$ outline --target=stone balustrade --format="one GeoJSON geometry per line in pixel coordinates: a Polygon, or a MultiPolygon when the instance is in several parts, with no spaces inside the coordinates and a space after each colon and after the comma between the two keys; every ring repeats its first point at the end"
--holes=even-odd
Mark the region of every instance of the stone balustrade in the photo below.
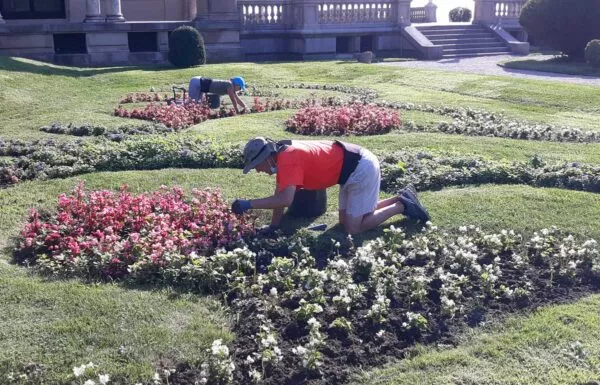
{"type": "Polygon", "coordinates": [[[345,2],[343,3],[323,3],[318,5],[319,19],[319,23],[323,24],[342,23],[389,23],[393,22],[393,2],[345,2]]]}
{"type": "Polygon", "coordinates": [[[522,9],[527,0],[476,0],[475,5],[474,22],[477,22],[487,24],[511,24],[518,25],[518,21],[522,9]]]}
{"type": "Polygon", "coordinates": [[[524,5],[524,1],[508,1],[496,1],[494,9],[494,16],[497,18],[506,19],[504,18],[511,19],[518,19],[520,15],[522,9],[524,5]]]}
{"type": "Polygon", "coordinates": [[[318,23],[323,24],[365,23],[394,23],[394,3],[390,1],[367,2],[363,1],[346,1],[342,2],[335,2],[322,3],[318,5],[318,23]]]}
{"type": "Polygon", "coordinates": [[[240,0],[237,2],[240,18],[240,22],[244,28],[261,27],[277,27],[284,28],[288,26],[290,21],[289,15],[290,7],[290,3],[279,0],[240,0]]]}
{"type": "Polygon", "coordinates": [[[427,14],[425,7],[413,7],[415,8],[410,8],[410,19],[411,23],[424,23],[428,21],[427,14]]]}

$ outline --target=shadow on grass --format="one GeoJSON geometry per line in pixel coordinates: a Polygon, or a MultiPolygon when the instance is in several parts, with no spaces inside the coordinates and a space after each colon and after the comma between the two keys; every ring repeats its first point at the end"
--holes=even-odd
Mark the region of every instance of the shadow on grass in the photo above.
{"type": "Polygon", "coordinates": [[[497,64],[507,72],[520,73],[527,73],[527,71],[545,72],[544,76],[557,77],[564,75],[568,75],[584,79],[589,78],[600,78],[600,69],[592,67],[590,64],[580,60],[576,60],[564,57],[554,57],[549,59],[543,60],[530,59],[509,61],[497,64]]]}
{"type": "Polygon", "coordinates": [[[113,67],[82,68],[72,67],[65,67],[43,62],[31,62],[27,59],[16,57],[12,57],[0,56],[0,70],[16,72],[24,72],[42,75],[54,75],[74,77],[87,77],[109,73],[114,73],[137,70],[150,72],[174,70],[174,71],[179,69],[166,65],[125,66],[113,67]]]}

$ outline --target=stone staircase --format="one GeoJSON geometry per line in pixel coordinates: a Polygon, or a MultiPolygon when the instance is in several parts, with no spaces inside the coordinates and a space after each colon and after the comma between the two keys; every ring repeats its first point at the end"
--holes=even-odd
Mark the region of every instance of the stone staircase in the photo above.
{"type": "Polygon", "coordinates": [[[415,25],[416,29],[431,41],[434,45],[443,47],[443,59],[448,58],[486,56],[508,54],[511,52],[507,44],[484,26],[468,24],[461,24],[457,25],[423,25],[421,26],[415,25]]]}

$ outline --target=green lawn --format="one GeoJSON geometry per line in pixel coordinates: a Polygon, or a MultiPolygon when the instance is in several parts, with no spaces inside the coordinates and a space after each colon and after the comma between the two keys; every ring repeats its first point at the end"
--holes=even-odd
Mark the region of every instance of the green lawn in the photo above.
{"type": "Polygon", "coordinates": [[[228,320],[218,301],[210,299],[176,295],[165,290],[146,290],[121,287],[109,284],[85,284],[74,281],[48,281],[31,275],[24,269],[9,265],[0,259],[0,372],[0,383],[7,384],[9,373],[14,372],[16,378],[28,364],[44,365],[44,384],[69,384],[73,378],[72,368],[91,362],[97,365],[101,373],[109,373],[115,383],[149,382],[158,367],[179,362],[195,362],[203,357],[213,340],[221,338],[229,342],[233,337],[228,329],[228,320]]]}
{"type": "Polygon", "coordinates": [[[547,385],[572,385],[596,384],[600,379],[600,296],[595,295],[568,305],[546,307],[530,316],[511,317],[507,321],[472,332],[456,347],[421,347],[409,358],[375,371],[362,373],[352,384],[357,385],[448,385],[452,384],[487,385],[507,384],[514,385],[542,384],[547,385]],[[575,348],[579,342],[581,350],[575,348]]]}
{"type": "Polygon", "coordinates": [[[205,66],[201,69],[176,70],[157,67],[131,69],[123,67],[91,69],[71,69],[28,60],[0,57],[0,76],[3,86],[0,90],[0,97],[3,107],[0,111],[0,134],[5,138],[31,138],[43,136],[38,131],[39,127],[57,122],[82,124],[86,122],[111,126],[123,124],[122,120],[111,115],[121,96],[133,91],[148,91],[152,88],[167,89],[173,84],[186,85],[190,77],[200,74],[222,78],[241,72],[251,84],[300,83],[342,84],[373,88],[380,92],[383,100],[439,105],[466,106],[500,112],[522,119],[590,129],[597,128],[597,122],[600,118],[600,95],[596,87],[527,80],[504,77],[440,72],[341,62],[286,63],[253,65],[242,63],[205,66]]]}
{"type": "Polygon", "coordinates": [[[583,76],[600,77],[600,68],[596,68],[587,63],[580,61],[575,61],[567,58],[558,57],[544,60],[529,59],[513,60],[500,63],[499,65],[505,68],[556,73],[571,75],[583,76]]]}
{"type": "MultiPolygon", "coordinates": [[[[133,288],[121,285],[47,280],[29,273],[27,269],[8,264],[12,243],[31,207],[53,209],[58,194],[70,191],[80,179],[91,189],[115,189],[126,183],[133,192],[151,191],[162,185],[220,188],[227,199],[261,197],[273,191],[273,178],[232,169],[203,170],[167,169],[90,174],[59,180],[25,182],[0,191],[0,305],[0,385],[5,382],[3,375],[30,363],[43,364],[48,375],[46,384],[69,384],[72,367],[92,361],[121,382],[148,381],[159,364],[199,360],[213,339],[233,340],[226,314],[215,299],[189,295],[175,295],[167,288],[133,288]]],[[[74,137],[41,133],[38,128],[54,121],[102,124],[112,127],[137,122],[110,116],[113,108],[124,94],[135,91],[168,90],[172,84],[184,84],[193,75],[224,77],[242,73],[249,83],[263,85],[297,82],[346,85],[376,89],[383,100],[460,107],[466,106],[499,112],[516,119],[597,130],[600,119],[600,91],[595,87],[501,77],[439,72],[342,62],[218,64],[183,70],[157,67],[84,69],[63,67],[23,59],[0,57],[0,139],[26,139],[49,138],[70,142],[74,137]]],[[[402,384],[580,384],[600,379],[598,295],[570,305],[548,307],[534,315],[514,318],[470,333],[456,348],[421,347],[415,357],[365,374],[355,383],[402,384]],[[590,358],[585,363],[572,363],[560,352],[579,340],[590,358]]],[[[592,193],[514,185],[473,185],[420,193],[436,225],[451,232],[461,225],[475,224],[488,232],[511,228],[526,235],[554,224],[580,237],[600,238],[600,195],[592,193]]],[[[406,133],[401,130],[380,136],[348,138],[380,154],[406,149],[476,155],[495,160],[526,160],[537,154],[547,161],[600,163],[600,144],[577,144],[423,133],[406,133]]],[[[224,143],[242,143],[257,134],[277,139],[300,137],[284,132],[284,122],[294,111],[279,111],[204,122],[176,135],[206,136],[224,143]]],[[[322,238],[344,236],[337,224],[337,187],[328,192],[328,213],[314,221],[330,225],[322,238]]],[[[404,111],[401,119],[431,126],[449,118],[430,113],[404,111]]],[[[278,88],[283,97],[307,97],[313,91],[278,88]]],[[[287,231],[310,224],[306,221],[287,220],[287,231]]],[[[413,229],[411,224],[399,217],[387,222],[413,229]]],[[[367,239],[380,235],[383,226],[363,236],[367,239]]],[[[268,222],[268,212],[257,213],[260,224],[268,222]]],[[[317,91],[316,96],[345,94],[317,91]]]]}

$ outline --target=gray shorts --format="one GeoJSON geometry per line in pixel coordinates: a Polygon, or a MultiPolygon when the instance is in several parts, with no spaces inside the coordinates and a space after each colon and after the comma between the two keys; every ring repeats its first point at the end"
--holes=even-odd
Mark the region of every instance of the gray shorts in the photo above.
{"type": "Polygon", "coordinates": [[[376,156],[369,151],[363,148],[361,151],[361,158],[356,168],[350,175],[346,183],[340,188],[339,197],[339,210],[345,210],[347,214],[353,217],[361,217],[372,212],[376,209],[379,197],[381,177],[379,161],[376,156]]]}
{"type": "Polygon", "coordinates": [[[189,98],[197,101],[200,100],[201,96],[201,77],[194,77],[190,80],[188,90],[189,98]]]}

